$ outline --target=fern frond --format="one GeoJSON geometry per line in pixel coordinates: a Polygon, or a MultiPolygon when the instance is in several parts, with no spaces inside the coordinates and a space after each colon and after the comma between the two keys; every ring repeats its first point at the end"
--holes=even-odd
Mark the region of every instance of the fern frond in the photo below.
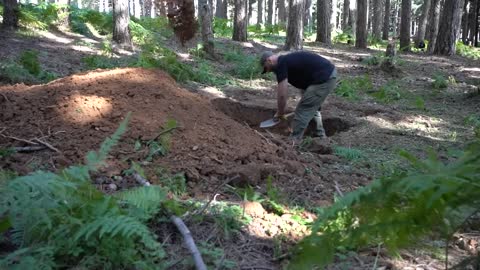
{"type": "Polygon", "coordinates": [[[127,128],[128,123],[131,115],[130,111],[122,122],[112,136],[106,139],[101,145],[99,151],[92,151],[88,153],[86,158],[87,160],[87,166],[90,170],[95,171],[99,166],[103,164],[106,159],[109,152],[110,152],[114,145],[116,145],[127,128]]]}
{"type": "Polygon", "coordinates": [[[166,198],[166,191],[162,187],[156,186],[145,186],[143,187],[139,187],[122,192],[116,195],[118,198],[135,207],[146,213],[148,217],[150,217],[158,212],[161,204],[166,198]]]}

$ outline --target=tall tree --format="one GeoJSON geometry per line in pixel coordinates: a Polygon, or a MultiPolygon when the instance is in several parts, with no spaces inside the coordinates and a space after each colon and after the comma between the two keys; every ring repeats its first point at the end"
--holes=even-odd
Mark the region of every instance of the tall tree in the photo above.
{"type": "Polygon", "coordinates": [[[153,5],[152,0],[145,0],[144,3],[144,5],[145,13],[144,13],[146,17],[151,18],[152,16],[152,9],[153,5]]]}
{"type": "Polygon", "coordinates": [[[474,40],[477,35],[476,34],[478,27],[478,22],[477,24],[478,16],[478,10],[479,0],[472,0],[470,4],[469,23],[468,22],[469,28],[469,36],[468,38],[471,45],[475,45],[476,47],[476,44],[474,44],[474,40]]]}
{"type": "MultiPolygon", "coordinates": [[[[344,33],[347,29],[349,25],[349,21],[350,5],[350,0],[344,0],[343,10],[342,15],[342,30],[344,33]]],[[[354,1],[356,0],[352,0],[354,1]]]]}
{"type": "Polygon", "coordinates": [[[356,39],[355,46],[358,48],[362,48],[366,49],[367,47],[367,36],[368,32],[367,27],[368,2],[368,1],[369,0],[357,0],[357,10],[356,39]]]}
{"type": "Polygon", "coordinates": [[[376,40],[381,40],[381,27],[382,13],[382,9],[383,5],[382,4],[382,0],[374,0],[373,3],[373,9],[372,30],[373,38],[376,40]]]}
{"type": "Polygon", "coordinates": [[[461,15],[463,7],[463,0],[446,0],[443,8],[441,17],[442,19],[439,28],[438,39],[435,46],[434,54],[443,55],[455,55],[456,43],[461,25],[461,15]]]}
{"type": "Polygon", "coordinates": [[[263,6],[264,0],[258,0],[257,11],[257,24],[259,28],[262,23],[263,25],[263,6]]]}
{"type": "Polygon", "coordinates": [[[432,0],[429,23],[429,32],[427,32],[427,40],[429,41],[427,51],[429,53],[433,53],[434,51],[437,39],[439,27],[440,14],[441,8],[441,0],[432,0]]]}
{"type": "Polygon", "coordinates": [[[203,48],[206,53],[214,57],[214,45],[213,40],[212,21],[213,19],[212,14],[211,7],[210,3],[206,0],[199,0],[199,13],[201,21],[201,29],[203,48]]]}
{"type": "Polygon", "coordinates": [[[304,11],[303,22],[304,28],[305,28],[309,31],[311,28],[312,19],[311,8],[312,4],[312,0],[304,0],[304,11]]]}
{"type": "Polygon", "coordinates": [[[301,50],[303,47],[303,19],[302,19],[304,11],[304,0],[289,0],[289,8],[287,32],[285,47],[286,50],[294,49],[297,50],[301,50]]]}
{"type": "Polygon", "coordinates": [[[128,7],[128,0],[113,0],[113,19],[114,23],[113,36],[113,41],[123,48],[132,46],[131,38],[130,34],[129,25],[130,17],[128,7]]]}
{"type": "Polygon", "coordinates": [[[462,15],[462,25],[461,29],[462,35],[462,42],[466,45],[468,45],[468,31],[469,27],[468,26],[469,21],[468,19],[469,13],[468,6],[469,8],[468,2],[469,4],[469,0],[465,0],[464,3],[462,15]]]}
{"type": "Polygon", "coordinates": [[[331,30],[336,30],[337,28],[336,22],[337,14],[337,0],[331,0],[330,4],[331,10],[330,12],[331,14],[330,18],[331,30]]]}
{"type": "Polygon", "coordinates": [[[248,26],[247,17],[247,0],[235,0],[234,9],[234,20],[233,35],[232,39],[238,41],[247,41],[247,24],[248,26]]]}
{"type": "Polygon", "coordinates": [[[286,6],[285,5],[285,0],[277,0],[278,12],[278,22],[281,27],[285,27],[287,18],[286,6]]]}
{"type": "Polygon", "coordinates": [[[401,11],[401,15],[400,36],[400,50],[403,51],[410,51],[410,38],[411,16],[411,12],[412,0],[402,0],[401,11]]]}
{"type": "Polygon", "coordinates": [[[317,30],[316,41],[319,42],[326,43],[327,45],[331,45],[331,34],[332,30],[331,23],[331,9],[330,4],[331,4],[330,0],[317,0],[317,30]]]}
{"type": "Polygon", "coordinates": [[[224,13],[224,5],[226,5],[227,1],[228,0],[216,0],[216,2],[215,17],[218,18],[227,19],[224,13]]]}
{"type": "Polygon", "coordinates": [[[390,0],[385,0],[385,6],[384,17],[382,33],[382,39],[384,40],[388,40],[389,36],[390,20],[390,0]]]}
{"type": "Polygon", "coordinates": [[[416,43],[418,47],[419,43],[424,41],[425,39],[427,22],[430,9],[431,1],[432,0],[424,0],[424,2],[422,6],[422,11],[421,16],[419,21],[418,30],[416,38],[416,43]]]}
{"type": "Polygon", "coordinates": [[[18,28],[18,22],[19,8],[17,0],[4,0],[3,21],[3,28],[8,29],[13,29],[18,28]]]}
{"type": "Polygon", "coordinates": [[[267,19],[266,24],[271,25],[273,25],[274,22],[273,21],[274,10],[273,7],[274,0],[266,0],[267,2],[267,19]]]}

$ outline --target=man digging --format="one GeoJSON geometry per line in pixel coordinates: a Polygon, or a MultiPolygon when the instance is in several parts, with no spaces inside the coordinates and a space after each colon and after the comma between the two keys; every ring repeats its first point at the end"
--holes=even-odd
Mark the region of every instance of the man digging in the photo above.
{"type": "Polygon", "coordinates": [[[320,111],[322,104],[328,95],[335,87],[337,74],[335,66],[328,60],[316,54],[304,51],[300,51],[294,52],[284,55],[275,54],[270,51],[262,53],[260,60],[260,64],[263,68],[262,74],[269,72],[275,72],[277,79],[277,112],[274,117],[274,121],[286,120],[285,113],[288,96],[288,83],[301,90],[302,97],[295,110],[290,137],[296,145],[301,142],[305,130],[312,119],[315,121],[316,125],[315,135],[323,139],[327,138],[323,125],[320,111]]]}

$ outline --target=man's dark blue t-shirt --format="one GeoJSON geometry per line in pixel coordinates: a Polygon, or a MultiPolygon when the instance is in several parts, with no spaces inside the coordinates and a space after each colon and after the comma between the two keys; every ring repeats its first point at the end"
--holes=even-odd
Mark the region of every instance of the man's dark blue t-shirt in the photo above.
{"type": "Polygon", "coordinates": [[[276,74],[278,83],[288,78],[288,82],[295,87],[304,90],[311,85],[323,83],[327,81],[332,73],[334,66],[330,61],[314,53],[303,51],[298,51],[285,55],[279,56],[277,65],[273,72],[276,74]]]}

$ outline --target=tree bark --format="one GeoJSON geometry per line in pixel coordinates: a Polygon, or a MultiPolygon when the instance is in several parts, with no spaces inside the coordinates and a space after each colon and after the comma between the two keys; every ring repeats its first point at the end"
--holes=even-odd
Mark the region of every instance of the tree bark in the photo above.
{"type": "Polygon", "coordinates": [[[381,29],[382,31],[381,25],[382,5],[382,1],[380,0],[374,0],[373,3],[373,21],[372,30],[373,38],[378,41],[381,40],[382,34],[381,29]]]}
{"type": "Polygon", "coordinates": [[[234,20],[233,35],[232,39],[236,41],[240,41],[244,42],[247,41],[247,15],[246,11],[247,7],[247,1],[245,0],[235,0],[234,15],[234,20]]]}
{"type": "Polygon", "coordinates": [[[416,37],[416,44],[418,48],[419,43],[424,41],[426,32],[427,21],[430,9],[431,1],[432,0],[424,0],[424,3],[422,7],[422,12],[419,23],[418,27],[418,31],[416,37]]]}
{"type": "Polygon", "coordinates": [[[385,0],[385,8],[383,25],[382,38],[384,40],[388,40],[389,38],[390,19],[390,0],[385,0]]]}
{"type": "Polygon", "coordinates": [[[411,12],[412,0],[402,0],[401,13],[400,37],[400,50],[403,51],[410,51],[410,38],[411,16],[411,12]]]}
{"type": "Polygon", "coordinates": [[[479,0],[472,0],[470,6],[469,21],[468,26],[469,24],[469,37],[468,37],[470,45],[474,45],[474,42],[476,30],[478,23],[477,24],[478,16],[478,12],[477,14],[479,0]]]}
{"type": "Polygon", "coordinates": [[[435,46],[434,54],[441,55],[455,55],[456,44],[455,44],[459,34],[459,30],[461,26],[461,16],[463,5],[463,0],[446,0],[443,8],[441,16],[442,20],[439,27],[438,39],[435,46]]]}
{"type": "Polygon", "coordinates": [[[113,36],[113,41],[123,48],[127,47],[131,47],[132,45],[129,27],[129,23],[130,19],[128,7],[128,0],[113,0],[113,19],[114,23],[113,36]]]}
{"type": "Polygon", "coordinates": [[[367,47],[367,36],[368,32],[367,28],[368,0],[357,0],[357,19],[356,40],[355,45],[357,48],[361,48],[366,49],[367,47]]]}
{"type": "Polygon", "coordinates": [[[266,24],[271,25],[273,25],[273,0],[267,0],[267,19],[266,24]]]}
{"type": "Polygon", "coordinates": [[[427,50],[428,53],[433,53],[434,51],[437,39],[439,27],[440,14],[441,6],[441,0],[432,0],[432,5],[430,17],[430,31],[427,33],[429,42],[427,50]]]}
{"type": "Polygon", "coordinates": [[[19,8],[17,0],[4,0],[3,21],[3,28],[8,29],[14,29],[18,28],[18,22],[19,8]]]}
{"type": "Polygon", "coordinates": [[[258,0],[257,17],[257,24],[259,28],[262,23],[263,25],[263,6],[264,0],[258,0]]]}
{"type": "Polygon", "coordinates": [[[357,23],[357,0],[350,0],[349,22],[349,27],[350,27],[353,38],[355,39],[356,35],[357,23]]]}
{"type": "Polygon", "coordinates": [[[153,5],[152,0],[144,0],[144,4],[145,14],[146,17],[151,18],[152,13],[151,10],[152,12],[152,7],[153,5]]]}
{"type": "Polygon", "coordinates": [[[277,1],[278,5],[278,22],[279,24],[282,28],[285,27],[287,18],[286,11],[285,0],[279,0],[277,1]]]}
{"type": "Polygon", "coordinates": [[[201,21],[201,29],[203,48],[204,51],[211,56],[215,57],[214,48],[212,24],[212,16],[211,7],[207,0],[199,0],[199,13],[201,21]]]}
{"type": "Polygon", "coordinates": [[[337,14],[337,0],[331,0],[330,6],[331,8],[331,19],[330,17],[331,31],[338,29],[337,28],[336,22],[337,14]]]}
{"type": "Polygon", "coordinates": [[[289,11],[287,31],[286,41],[285,46],[285,50],[290,50],[292,49],[297,50],[301,50],[303,47],[303,22],[302,18],[304,10],[304,0],[289,0],[289,11]]]}
{"type": "Polygon", "coordinates": [[[311,28],[310,29],[312,19],[311,12],[310,12],[312,4],[312,0],[304,0],[304,11],[303,22],[304,28],[306,28],[308,32],[311,28]]]}
{"type": "Polygon", "coordinates": [[[469,19],[468,21],[469,10],[467,9],[469,0],[465,0],[464,3],[462,15],[462,22],[461,20],[462,26],[461,25],[462,35],[462,40],[463,44],[468,45],[468,32],[469,26],[468,28],[469,19]]]}
{"type": "Polygon", "coordinates": [[[217,18],[226,19],[226,17],[223,11],[224,9],[224,5],[226,4],[226,0],[217,0],[216,2],[215,17],[217,18]]]}
{"type": "Polygon", "coordinates": [[[331,45],[331,34],[332,30],[331,25],[331,21],[330,17],[331,15],[330,0],[317,0],[317,30],[316,41],[324,43],[328,45],[331,45]]]}
{"type": "MultiPolygon", "coordinates": [[[[350,4],[350,0],[344,0],[343,10],[342,15],[342,30],[343,32],[347,31],[347,30],[349,23],[350,4]]],[[[354,1],[356,0],[352,0],[354,1]]]]}

